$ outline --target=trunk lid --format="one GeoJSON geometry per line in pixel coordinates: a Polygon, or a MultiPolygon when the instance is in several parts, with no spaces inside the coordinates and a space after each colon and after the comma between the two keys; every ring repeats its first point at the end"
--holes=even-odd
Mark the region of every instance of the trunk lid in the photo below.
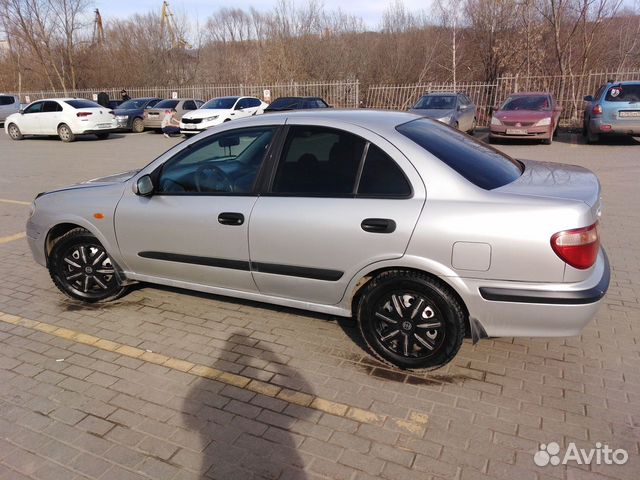
{"type": "Polygon", "coordinates": [[[583,202],[589,206],[595,214],[599,214],[600,204],[600,184],[596,175],[589,170],[579,166],[548,162],[544,162],[529,160],[521,160],[525,168],[523,174],[515,181],[494,190],[496,192],[512,194],[572,200],[583,202]]]}

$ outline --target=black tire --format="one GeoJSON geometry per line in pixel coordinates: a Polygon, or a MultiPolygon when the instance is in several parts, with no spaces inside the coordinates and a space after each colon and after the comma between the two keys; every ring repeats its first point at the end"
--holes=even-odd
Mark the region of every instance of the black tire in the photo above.
{"type": "Polygon", "coordinates": [[[137,117],[133,120],[132,125],[132,132],[137,133],[143,133],[145,128],[144,127],[144,122],[142,118],[137,117]]]}
{"type": "Polygon", "coordinates": [[[587,132],[586,139],[588,144],[594,144],[599,142],[600,138],[601,137],[597,134],[592,133],[590,128],[588,126],[587,128],[587,132]]]}
{"type": "Polygon", "coordinates": [[[106,132],[102,133],[97,133],[96,136],[99,140],[104,140],[109,138],[110,134],[109,132],[106,132]]]}
{"type": "Polygon", "coordinates": [[[15,141],[22,140],[24,137],[19,128],[16,124],[12,123],[10,124],[9,124],[7,128],[9,135],[12,140],[17,140],[15,141]]]}
{"type": "Polygon", "coordinates": [[[59,139],[65,143],[69,143],[75,141],[75,136],[68,125],[64,124],[60,124],[62,125],[59,125],[57,130],[59,139]]]}
{"type": "Polygon", "coordinates": [[[559,132],[559,128],[557,125],[553,132],[553,137],[556,138],[558,137],[559,132]]]}
{"type": "Polygon", "coordinates": [[[477,124],[477,119],[474,117],[472,125],[472,128],[467,132],[469,135],[474,136],[476,130],[477,124]]]}
{"type": "Polygon", "coordinates": [[[362,336],[373,353],[383,362],[404,369],[435,369],[443,366],[453,359],[461,347],[464,338],[466,313],[460,302],[447,285],[439,280],[418,272],[399,270],[395,270],[382,273],[369,282],[364,288],[357,307],[357,319],[362,336]]]}
{"type": "Polygon", "coordinates": [[[49,272],[54,283],[61,292],[74,299],[89,303],[104,302],[118,298],[125,293],[127,287],[121,285],[116,274],[116,266],[111,260],[107,252],[97,239],[88,230],[77,228],[68,232],[57,240],[52,250],[49,260],[49,272]]]}
{"type": "Polygon", "coordinates": [[[553,135],[552,133],[549,137],[549,138],[542,140],[542,143],[546,145],[551,145],[553,141],[553,135]]]}

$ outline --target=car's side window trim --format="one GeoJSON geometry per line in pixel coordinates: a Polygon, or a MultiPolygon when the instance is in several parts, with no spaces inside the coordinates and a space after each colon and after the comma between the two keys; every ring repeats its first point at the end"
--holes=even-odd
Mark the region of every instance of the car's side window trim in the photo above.
{"type": "Polygon", "coordinates": [[[266,160],[264,166],[266,167],[266,161],[269,161],[269,171],[265,178],[267,182],[259,193],[261,196],[278,197],[315,198],[355,198],[378,199],[394,199],[403,200],[413,198],[414,194],[414,189],[412,184],[403,168],[382,148],[378,145],[355,133],[338,128],[321,125],[285,125],[279,133],[280,137],[272,143],[273,151],[270,158],[266,160]],[[279,164],[283,159],[282,157],[285,143],[288,137],[291,126],[299,127],[319,127],[336,130],[358,137],[365,142],[362,156],[361,156],[353,189],[351,193],[342,194],[306,193],[287,193],[273,192],[273,187],[279,164]],[[360,186],[360,182],[370,145],[373,145],[379,149],[389,157],[401,172],[410,188],[410,193],[407,195],[387,195],[379,194],[373,195],[357,193],[360,186]]]}
{"type": "Polygon", "coordinates": [[[251,191],[247,192],[157,192],[153,195],[162,196],[200,196],[204,197],[211,196],[225,196],[252,197],[260,195],[260,188],[263,184],[262,178],[268,171],[266,164],[271,156],[275,144],[282,129],[282,125],[259,125],[261,126],[239,128],[222,132],[204,138],[194,143],[187,146],[159,165],[150,173],[154,185],[158,185],[160,179],[165,166],[178,155],[182,154],[186,149],[191,150],[206,142],[213,142],[212,137],[215,137],[233,132],[241,132],[244,130],[253,130],[257,128],[274,128],[275,130],[273,138],[265,155],[259,170],[254,181],[251,191]]]}

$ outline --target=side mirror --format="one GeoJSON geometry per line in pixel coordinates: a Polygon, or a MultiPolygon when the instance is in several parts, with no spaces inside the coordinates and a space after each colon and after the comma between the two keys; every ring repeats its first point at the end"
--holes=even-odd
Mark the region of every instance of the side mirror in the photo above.
{"type": "Polygon", "coordinates": [[[136,183],[134,187],[134,194],[141,196],[151,196],[154,192],[154,186],[151,178],[148,174],[139,178],[136,183]]]}
{"type": "Polygon", "coordinates": [[[589,95],[583,98],[584,101],[588,102],[592,102],[594,100],[593,96],[589,95]]]}
{"type": "Polygon", "coordinates": [[[19,112],[19,114],[22,114],[20,115],[24,114],[24,109],[20,109],[19,112]]]}

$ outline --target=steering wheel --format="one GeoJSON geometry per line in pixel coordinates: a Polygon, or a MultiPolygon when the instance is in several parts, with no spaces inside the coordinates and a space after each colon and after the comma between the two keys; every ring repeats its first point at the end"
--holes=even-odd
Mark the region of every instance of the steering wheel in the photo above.
{"type": "Polygon", "coordinates": [[[217,166],[212,164],[203,164],[198,167],[195,173],[195,187],[197,192],[210,192],[211,190],[207,188],[207,183],[213,180],[217,185],[221,185],[223,188],[216,188],[216,191],[229,192],[233,192],[233,182],[223,170],[217,166]]]}

